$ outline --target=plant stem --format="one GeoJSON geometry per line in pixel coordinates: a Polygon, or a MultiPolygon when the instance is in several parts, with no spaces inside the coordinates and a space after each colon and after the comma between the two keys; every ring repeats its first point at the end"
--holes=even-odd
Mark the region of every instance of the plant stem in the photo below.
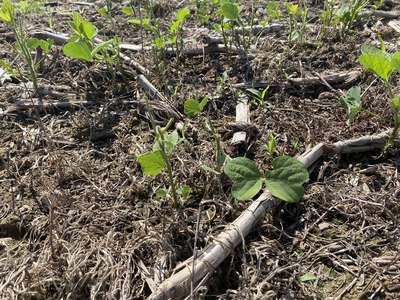
{"type": "Polygon", "coordinates": [[[157,128],[156,136],[160,146],[161,152],[163,158],[166,163],[167,172],[169,179],[172,192],[173,204],[174,207],[177,208],[179,207],[179,203],[177,193],[176,185],[173,174],[172,165],[165,148],[165,143],[164,132],[165,128],[163,129],[157,128]]]}

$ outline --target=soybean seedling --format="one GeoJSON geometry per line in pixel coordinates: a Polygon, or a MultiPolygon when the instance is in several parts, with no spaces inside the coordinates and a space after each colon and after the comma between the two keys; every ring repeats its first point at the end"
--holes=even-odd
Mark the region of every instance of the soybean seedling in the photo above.
{"type": "Polygon", "coordinates": [[[251,94],[252,98],[260,105],[263,106],[268,95],[269,89],[271,87],[267,86],[266,88],[260,90],[252,88],[247,89],[246,91],[251,94]]]}
{"type": "Polygon", "coordinates": [[[389,139],[387,147],[392,146],[398,134],[400,126],[400,96],[394,95],[391,83],[391,76],[396,72],[400,72],[400,52],[398,51],[392,54],[387,53],[384,49],[379,49],[368,45],[364,45],[361,50],[361,54],[359,58],[360,64],[367,70],[371,72],[383,81],[385,87],[386,93],[390,100],[394,125],[393,130],[389,139]]]}
{"type": "Polygon", "coordinates": [[[119,38],[115,37],[107,41],[102,42],[98,44],[95,43],[95,38],[97,34],[97,28],[90,22],[83,19],[79,13],[74,13],[72,22],[71,23],[71,28],[74,34],[64,46],[63,49],[64,54],[69,57],[85,61],[91,62],[95,60],[105,63],[110,70],[114,78],[116,73],[112,67],[119,61],[119,38]]]}
{"type": "Polygon", "coordinates": [[[227,31],[232,31],[234,39],[238,47],[242,46],[246,50],[250,48],[250,38],[246,41],[246,32],[245,28],[244,23],[240,16],[240,9],[238,5],[234,1],[230,0],[221,0],[219,3],[219,8],[217,13],[221,18],[220,24],[213,27],[218,31],[220,31],[223,37],[225,46],[228,46],[232,42],[228,39],[229,35],[228,36],[227,31]],[[241,30],[235,30],[238,26],[241,27],[241,30]],[[241,39],[237,32],[241,32],[241,39]]]}
{"type": "Polygon", "coordinates": [[[304,40],[305,29],[307,21],[308,15],[308,8],[304,1],[301,1],[301,4],[289,3],[287,5],[287,11],[289,15],[289,30],[288,41],[290,46],[297,42],[300,44],[302,44],[304,40]]]}
{"type": "Polygon", "coordinates": [[[152,151],[140,155],[137,159],[141,167],[144,174],[154,176],[159,174],[166,169],[171,189],[171,194],[174,208],[178,208],[179,206],[178,192],[177,185],[174,177],[171,159],[171,156],[177,146],[181,141],[181,140],[176,129],[170,133],[167,132],[173,122],[171,119],[165,127],[155,126],[154,130],[155,136],[155,142],[152,151]]]}
{"type": "Polygon", "coordinates": [[[267,138],[267,142],[265,146],[265,148],[270,157],[273,157],[275,154],[277,146],[277,143],[275,133],[274,135],[273,131],[270,131],[267,138]]]}
{"type": "Polygon", "coordinates": [[[224,173],[230,178],[233,183],[231,192],[233,197],[238,201],[249,200],[258,194],[264,184],[273,196],[283,201],[291,203],[297,202],[304,196],[304,189],[303,185],[309,181],[309,174],[303,163],[289,156],[280,156],[272,161],[273,170],[268,171],[264,177],[254,161],[244,157],[239,157],[232,159],[227,159],[224,168],[224,173]]]}
{"type": "Polygon", "coordinates": [[[221,138],[220,136],[210,121],[211,120],[206,120],[205,125],[207,129],[212,135],[214,139],[213,143],[215,151],[215,165],[214,167],[210,167],[206,165],[202,165],[202,168],[206,171],[210,172],[214,174],[219,175],[222,173],[225,162],[228,157],[228,156],[225,152],[222,146],[221,138]]]}
{"type": "Polygon", "coordinates": [[[354,120],[357,114],[361,111],[362,107],[362,102],[361,89],[358,85],[354,87],[350,88],[345,95],[340,98],[340,101],[342,105],[346,110],[347,121],[347,125],[350,126],[354,120]]]}
{"type": "Polygon", "coordinates": [[[106,18],[107,19],[108,19],[112,26],[114,32],[117,32],[116,23],[114,19],[112,11],[113,11],[113,7],[112,0],[105,0],[105,1],[104,5],[98,8],[97,11],[101,16],[106,18]]]}
{"type": "Polygon", "coordinates": [[[266,11],[266,16],[263,21],[262,19],[261,25],[265,26],[269,24],[271,22],[277,20],[279,20],[282,16],[281,14],[279,1],[271,1],[269,2],[268,2],[265,9],[266,11]]]}
{"type": "Polygon", "coordinates": [[[348,31],[352,28],[354,24],[359,18],[361,12],[368,4],[368,0],[342,0],[340,8],[336,12],[335,20],[339,24],[341,28],[340,33],[341,38],[343,38],[347,35],[348,31]]]}
{"type": "Polygon", "coordinates": [[[335,4],[336,0],[324,0],[324,4],[322,12],[320,16],[320,19],[322,23],[320,39],[323,40],[328,32],[328,28],[333,24],[334,19],[336,10],[335,9],[335,4]]]}
{"type": "Polygon", "coordinates": [[[165,49],[167,45],[174,45],[178,58],[181,49],[182,39],[182,31],[183,25],[186,20],[189,16],[190,12],[189,8],[185,7],[177,11],[175,18],[171,23],[168,28],[169,35],[162,32],[159,23],[153,20],[149,17],[132,18],[128,20],[128,23],[135,25],[140,26],[147,31],[152,33],[153,37],[153,46],[157,49],[161,50],[165,49]]]}
{"type": "Polygon", "coordinates": [[[189,99],[185,101],[184,106],[184,114],[190,117],[194,117],[201,113],[209,101],[208,97],[204,97],[200,102],[194,99],[189,99]]]}

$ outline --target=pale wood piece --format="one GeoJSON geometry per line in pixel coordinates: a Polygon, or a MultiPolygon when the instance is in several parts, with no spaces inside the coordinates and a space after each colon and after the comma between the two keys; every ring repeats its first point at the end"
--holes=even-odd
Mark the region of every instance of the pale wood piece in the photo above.
{"type": "MultiPolygon", "coordinates": [[[[239,97],[239,101],[237,105],[236,106],[236,123],[242,124],[246,124],[250,123],[250,110],[247,97],[246,95],[241,95],[241,97],[239,97]]],[[[231,143],[233,145],[242,145],[247,143],[247,135],[246,131],[245,131],[234,132],[231,143]]]]}

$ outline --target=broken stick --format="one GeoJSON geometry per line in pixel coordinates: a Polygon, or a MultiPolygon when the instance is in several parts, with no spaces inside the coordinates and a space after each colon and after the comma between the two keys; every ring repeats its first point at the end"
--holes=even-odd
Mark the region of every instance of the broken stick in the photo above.
{"type": "MultiPolygon", "coordinates": [[[[239,96],[238,103],[236,106],[236,123],[240,123],[241,124],[246,125],[250,123],[250,111],[247,96],[243,94],[239,96]]],[[[247,143],[247,135],[246,131],[238,131],[233,134],[232,141],[231,140],[232,145],[236,146],[241,145],[246,145],[247,143]]]]}
{"type": "Polygon", "coordinates": [[[250,88],[263,88],[276,86],[287,88],[295,86],[316,86],[325,84],[324,80],[325,81],[332,85],[339,84],[349,84],[355,81],[361,76],[362,72],[358,70],[349,71],[338,73],[325,75],[313,77],[301,78],[292,78],[285,82],[276,84],[266,81],[253,81],[234,84],[233,87],[245,89],[250,88]]]}

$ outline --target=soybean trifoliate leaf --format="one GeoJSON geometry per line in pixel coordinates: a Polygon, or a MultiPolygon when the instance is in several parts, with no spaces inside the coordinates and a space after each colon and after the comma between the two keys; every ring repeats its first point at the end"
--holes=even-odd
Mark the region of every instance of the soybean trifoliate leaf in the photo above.
{"type": "Polygon", "coordinates": [[[288,3],[287,10],[290,15],[296,15],[299,11],[299,5],[297,4],[290,3],[289,5],[288,3]]]}
{"type": "Polygon", "coordinates": [[[277,1],[272,1],[268,3],[267,3],[266,7],[266,11],[269,16],[273,19],[278,19],[281,17],[281,13],[279,10],[279,2],[277,1]]]}
{"type": "Polygon", "coordinates": [[[85,36],[87,38],[90,40],[92,40],[95,36],[97,33],[97,28],[90,22],[85,20],[84,19],[80,25],[80,29],[81,31],[85,36]]]}
{"type": "Polygon", "coordinates": [[[382,79],[387,82],[390,76],[393,71],[393,68],[390,56],[385,52],[377,48],[372,47],[367,45],[362,46],[362,53],[359,59],[360,64],[367,70],[373,73],[382,79]]]}
{"type": "Polygon", "coordinates": [[[220,8],[221,8],[222,15],[227,19],[232,20],[237,20],[239,17],[239,10],[238,6],[234,3],[230,1],[223,1],[220,8]]]}
{"type": "Polygon", "coordinates": [[[92,40],[97,33],[97,28],[90,22],[83,19],[80,14],[75,12],[73,15],[73,21],[71,24],[71,26],[73,30],[77,35],[82,36],[90,40],[92,40]]]}
{"type": "Polygon", "coordinates": [[[177,192],[178,192],[179,195],[185,200],[187,200],[192,192],[192,191],[191,187],[187,185],[184,185],[180,187],[177,192]]]}
{"type": "Polygon", "coordinates": [[[186,7],[181,9],[176,13],[176,20],[181,21],[179,22],[183,22],[190,14],[190,9],[186,7]]]}
{"type": "Polygon", "coordinates": [[[304,165],[304,164],[293,158],[288,156],[282,156],[275,159],[272,164],[274,169],[268,172],[266,178],[266,185],[271,194],[281,200],[288,202],[295,202],[299,201],[302,197],[304,193],[304,189],[303,184],[309,181],[309,175],[307,170],[304,165]]]}
{"type": "Polygon", "coordinates": [[[172,33],[177,33],[182,25],[186,19],[190,14],[190,10],[186,7],[181,9],[177,12],[175,19],[170,26],[169,31],[172,33]]]}
{"type": "Polygon", "coordinates": [[[198,100],[193,99],[189,99],[185,101],[184,106],[184,112],[187,116],[191,117],[195,116],[200,113],[208,102],[208,98],[206,97],[200,102],[196,101],[198,100]]]}
{"type": "Polygon", "coordinates": [[[256,195],[260,190],[262,186],[263,181],[259,170],[256,164],[251,160],[247,158],[243,157],[239,157],[227,160],[224,169],[225,174],[231,179],[233,183],[232,190],[232,194],[234,198],[240,201],[250,199],[256,195]]]}
{"type": "Polygon", "coordinates": [[[128,16],[132,16],[134,13],[134,11],[132,7],[130,6],[125,6],[121,8],[121,12],[125,15],[128,16]]]}
{"type": "Polygon", "coordinates": [[[347,114],[348,124],[350,125],[353,121],[358,112],[361,110],[361,89],[358,85],[354,87],[350,88],[345,96],[341,98],[342,105],[346,108],[347,114]]]}
{"type": "Polygon", "coordinates": [[[137,159],[141,166],[143,173],[149,175],[157,175],[162,172],[166,165],[165,161],[162,155],[161,151],[151,151],[153,152],[148,152],[139,156],[138,157],[137,159]]]}
{"type": "Polygon", "coordinates": [[[27,41],[27,46],[31,49],[35,49],[40,48],[46,53],[48,53],[52,45],[52,42],[48,40],[47,41],[45,40],[34,38],[28,38],[27,41]]]}
{"type": "Polygon", "coordinates": [[[75,41],[71,41],[64,45],[63,50],[64,54],[69,57],[83,60],[88,61],[92,61],[93,59],[89,45],[84,41],[79,39],[75,41]]]}
{"type": "MultiPolygon", "coordinates": [[[[175,130],[170,133],[165,134],[164,137],[164,142],[165,150],[168,155],[172,154],[172,153],[181,140],[180,138],[177,130],[175,130]]],[[[153,151],[157,151],[161,150],[161,147],[159,142],[157,140],[153,146],[153,151]]]]}

